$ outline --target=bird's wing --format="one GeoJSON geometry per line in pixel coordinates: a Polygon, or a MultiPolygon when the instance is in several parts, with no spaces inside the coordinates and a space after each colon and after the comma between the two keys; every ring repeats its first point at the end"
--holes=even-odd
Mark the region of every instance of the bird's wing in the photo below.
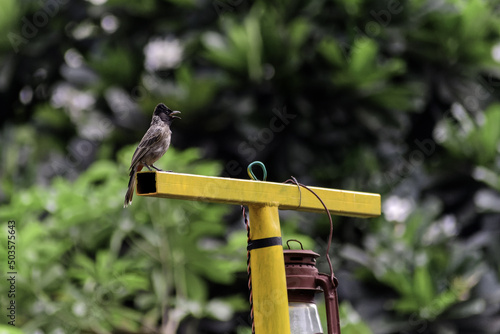
{"type": "Polygon", "coordinates": [[[164,135],[164,130],[159,127],[150,127],[142,139],[135,151],[133,155],[130,169],[132,170],[134,166],[136,166],[142,159],[146,153],[150,150],[151,146],[162,139],[164,135]]]}
{"type": "Polygon", "coordinates": [[[154,127],[150,127],[146,133],[143,137],[138,147],[149,147],[163,138],[165,134],[165,130],[161,127],[156,126],[154,127]]]}

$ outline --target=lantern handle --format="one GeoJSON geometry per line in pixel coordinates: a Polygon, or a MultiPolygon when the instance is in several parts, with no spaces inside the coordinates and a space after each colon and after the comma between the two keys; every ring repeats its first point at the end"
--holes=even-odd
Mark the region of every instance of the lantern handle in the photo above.
{"type": "Polygon", "coordinates": [[[287,245],[289,250],[291,249],[289,243],[290,241],[294,241],[300,244],[301,250],[304,250],[302,243],[299,240],[295,239],[289,239],[288,241],[287,239],[286,245],[287,245]]]}
{"type": "Polygon", "coordinates": [[[330,275],[319,273],[316,277],[316,282],[323,290],[325,301],[327,317],[328,334],[341,334],[340,327],[339,313],[338,302],[338,298],[336,289],[338,285],[337,279],[333,275],[333,280],[330,275]]]}

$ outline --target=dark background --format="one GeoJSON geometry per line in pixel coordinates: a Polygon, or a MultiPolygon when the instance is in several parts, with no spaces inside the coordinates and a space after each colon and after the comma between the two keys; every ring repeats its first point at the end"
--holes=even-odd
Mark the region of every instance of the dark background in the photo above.
{"type": "MultiPolygon", "coordinates": [[[[245,167],[254,160],[264,161],[271,181],[281,182],[293,175],[304,184],[382,194],[382,217],[371,219],[334,217],[334,242],[330,253],[339,282],[343,333],[500,333],[499,241],[500,205],[500,4],[494,1],[351,1],[146,0],[135,2],[120,0],[55,0],[25,1],[3,0],[0,15],[0,147],[2,250],[7,255],[7,221],[16,220],[16,325],[26,333],[249,333],[246,279],[246,234],[238,207],[136,197],[130,209],[122,208],[131,156],[149,123],[154,106],[161,101],[182,113],[182,120],[174,122],[172,148],[157,164],[164,169],[196,174],[248,178],[245,167]]],[[[320,271],[328,271],[324,257],[329,227],[327,216],[282,211],[281,220],[284,238],[296,238],[323,256],[319,261],[320,271]]],[[[0,285],[2,310],[9,301],[7,283],[0,285]]],[[[9,271],[3,259],[2,273],[9,271]]]]}

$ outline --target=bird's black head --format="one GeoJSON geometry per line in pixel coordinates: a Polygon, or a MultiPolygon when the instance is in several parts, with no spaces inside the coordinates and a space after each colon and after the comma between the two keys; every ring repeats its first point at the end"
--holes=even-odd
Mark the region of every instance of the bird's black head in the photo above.
{"type": "Polygon", "coordinates": [[[172,123],[173,119],[177,118],[178,119],[182,119],[179,117],[175,115],[177,115],[181,113],[180,111],[173,111],[164,104],[160,102],[156,107],[154,111],[154,115],[158,116],[163,122],[170,124],[172,123]]]}

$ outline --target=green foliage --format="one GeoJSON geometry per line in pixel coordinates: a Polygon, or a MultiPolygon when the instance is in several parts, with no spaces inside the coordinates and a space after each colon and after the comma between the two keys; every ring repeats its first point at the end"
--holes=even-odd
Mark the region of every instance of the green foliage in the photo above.
{"type": "MultiPolygon", "coordinates": [[[[362,319],[359,314],[348,301],[344,301],[339,304],[339,311],[341,331],[344,334],[372,334],[374,333],[369,327],[362,319]]],[[[321,321],[323,332],[326,333],[327,329],[326,308],[323,300],[321,300],[317,306],[321,321]]]]}
{"type": "MultiPolygon", "coordinates": [[[[228,207],[181,201],[136,198],[130,209],[122,209],[122,197],[126,180],[124,167],[132,154],[133,146],[119,152],[120,163],[103,160],[95,163],[74,182],[61,178],[55,178],[49,187],[34,186],[15,194],[9,206],[0,208],[0,219],[7,220],[17,216],[17,270],[19,274],[17,282],[18,322],[26,332],[63,330],[70,333],[77,329],[111,333],[114,329],[136,332],[145,327],[155,328],[165,312],[176,315],[174,327],[187,315],[219,317],[211,308],[214,301],[209,302],[207,280],[226,285],[233,282],[235,273],[245,271],[245,247],[235,247],[231,240],[244,240],[245,231],[227,234],[222,218],[228,207]],[[219,239],[226,236],[230,242],[226,245],[219,239]]],[[[171,148],[164,162],[172,168],[205,175],[215,175],[221,167],[216,163],[198,161],[199,154],[194,148],[180,153],[171,148]]],[[[238,298],[218,301],[232,312],[247,306],[238,298]]],[[[2,299],[6,298],[6,285],[1,285],[2,299]]]]}
{"type": "MultiPolygon", "coordinates": [[[[13,33],[13,28],[16,22],[16,20],[19,16],[20,9],[18,3],[14,0],[2,0],[2,10],[0,13],[0,30],[4,32],[8,32],[13,33]]],[[[9,37],[9,33],[3,33],[0,38],[0,49],[7,49],[11,47],[10,43],[10,39],[13,38],[11,34],[9,37]]]]}
{"type": "Polygon", "coordinates": [[[14,327],[15,326],[1,324],[0,327],[0,334],[22,334],[23,332],[23,331],[19,329],[14,327]]]}
{"type": "MultiPolygon", "coordinates": [[[[412,40],[415,53],[434,61],[440,61],[445,67],[460,62],[468,63],[478,67],[491,63],[490,55],[492,38],[498,26],[491,4],[478,0],[464,2],[458,1],[452,5],[453,1],[445,3],[426,15],[422,15],[415,20],[418,29],[409,30],[409,36],[412,40]],[[450,10],[453,6],[456,10],[450,10]],[[444,59],[448,60],[445,64],[444,59]]],[[[417,12],[426,10],[427,3],[423,2],[420,7],[413,9],[417,12]]]]}
{"type": "Polygon", "coordinates": [[[500,124],[500,104],[495,104],[488,107],[481,116],[480,120],[475,120],[465,113],[463,109],[457,106],[454,113],[455,119],[443,119],[441,124],[442,128],[439,134],[444,146],[454,155],[463,158],[468,159],[476,164],[483,166],[487,166],[492,164],[498,155],[498,144],[500,141],[500,127],[497,125],[500,124]]]}
{"type": "Polygon", "coordinates": [[[440,320],[445,322],[459,314],[463,316],[474,316],[483,311],[477,308],[470,308],[464,314],[464,300],[468,303],[487,303],[485,296],[474,295],[473,291],[482,276],[488,270],[480,260],[480,246],[454,240],[456,236],[456,221],[450,216],[441,219],[437,219],[441,210],[436,199],[428,199],[404,221],[398,222],[379,219],[371,235],[364,240],[364,250],[348,245],[343,248],[342,256],[359,264],[357,275],[364,279],[373,279],[397,292],[398,296],[386,305],[403,317],[414,317],[438,324],[440,320]]]}
{"type": "Polygon", "coordinates": [[[339,311],[341,327],[342,333],[347,334],[370,334],[374,333],[370,329],[362,320],[357,312],[353,309],[351,304],[347,302],[342,302],[339,306],[339,311]]]}
{"type": "Polygon", "coordinates": [[[107,47],[100,52],[92,55],[88,65],[101,74],[107,80],[102,81],[103,87],[107,87],[118,84],[127,86],[133,84],[134,74],[134,68],[136,65],[131,58],[129,53],[125,48],[117,47],[107,47]]]}

